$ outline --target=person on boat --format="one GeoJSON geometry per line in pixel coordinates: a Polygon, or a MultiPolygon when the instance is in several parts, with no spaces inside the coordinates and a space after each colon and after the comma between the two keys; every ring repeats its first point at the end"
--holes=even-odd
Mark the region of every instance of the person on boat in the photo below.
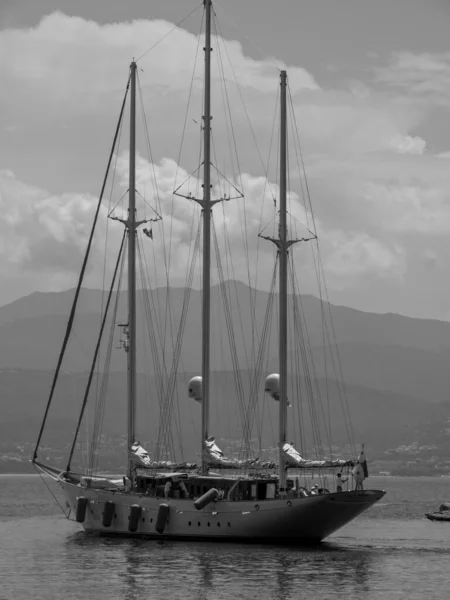
{"type": "Polygon", "coordinates": [[[312,486],[310,494],[313,495],[318,495],[319,492],[318,491],[319,487],[318,489],[318,484],[316,484],[312,486]]]}
{"type": "Polygon", "coordinates": [[[179,486],[182,496],[182,497],[187,498],[189,497],[189,494],[185,484],[182,480],[180,481],[179,482],[179,486]]]}
{"type": "Polygon", "coordinates": [[[353,469],[352,472],[355,482],[355,491],[362,490],[363,490],[364,472],[363,467],[358,461],[357,463],[353,469]]]}
{"type": "Polygon", "coordinates": [[[348,477],[347,479],[343,479],[341,473],[338,473],[337,475],[336,492],[341,492],[343,491],[342,484],[348,481],[348,477]]]}
{"type": "Polygon", "coordinates": [[[168,478],[165,484],[164,491],[164,495],[167,500],[171,495],[172,483],[172,479],[170,478],[168,478]]]}

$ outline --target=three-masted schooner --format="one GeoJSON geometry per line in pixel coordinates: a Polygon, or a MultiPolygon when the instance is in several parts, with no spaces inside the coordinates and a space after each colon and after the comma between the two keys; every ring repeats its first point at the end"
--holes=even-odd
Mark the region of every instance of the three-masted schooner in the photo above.
{"type": "MultiPolygon", "coordinates": [[[[201,403],[201,464],[153,461],[136,439],[136,230],[143,222],[136,219],[135,198],[136,156],[136,61],[131,63],[129,81],[130,97],[129,198],[128,218],[123,220],[128,241],[128,320],[124,328],[126,336],[128,421],[127,438],[128,473],[120,481],[73,472],[70,465],[75,444],[74,440],[67,470],[61,471],[43,463],[38,456],[45,417],[32,461],[37,468],[53,476],[61,487],[69,508],[68,516],[82,525],[86,531],[100,534],[175,539],[301,543],[321,541],[371,506],[384,495],[384,491],[361,489],[347,491],[309,490],[299,487],[298,482],[291,474],[302,470],[338,470],[355,466],[351,460],[306,460],[288,440],[287,427],[288,395],[288,323],[287,316],[288,252],[295,240],[288,239],[287,216],[287,129],[286,70],[280,73],[279,219],[278,237],[269,238],[277,247],[279,270],[279,373],[270,375],[266,381],[266,391],[279,402],[278,462],[226,459],[210,432],[210,303],[211,214],[214,202],[211,198],[211,5],[211,0],[204,0],[205,22],[205,76],[203,128],[203,198],[195,200],[201,205],[203,224],[202,309],[202,338],[201,377],[194,377],[189,384],[189,395],[201,403]]],[[[62,359],[62,351],[46,411],[47,415],[62,359]]],[[[69,322],[73,321],[79,286],[69,322]]]]}

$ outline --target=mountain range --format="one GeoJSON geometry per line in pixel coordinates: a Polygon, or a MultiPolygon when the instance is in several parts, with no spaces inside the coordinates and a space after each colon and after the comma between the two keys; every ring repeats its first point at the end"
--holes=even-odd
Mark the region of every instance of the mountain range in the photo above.
{"type": "MultiPolygon", "coordinates": [[[[393,314],[373,314],[325,303],[312,296],[302,296],[301,305],[321,396],[328,399],[334,444],[345,445],[346,425],[340,414],[336,380],[341,376],[337,367],[330,373],[331,351],[338,350],[353,428],[358,441],[365,441],[375,452],[382,452],[400,443],[410,443],[422,437],[436,437],[436,431],[442,431],[450,412],[449,374],[450,354],[450,323],[415,319],[393,314]],[[326,350],[324,354],[324,318],[327,323],[326,350]]],[[[0,435],[2,452],[14,443],[28,449],[36,437],[48,395],[52,375],[64,335],[74,290],[52,293],[35,293],[0,308],[0,435]]],[[[99,328],[105,297],[100,290],[82,289],[72,336],[49,420],[50,432],[47,444],[62,447],[67,444],[76,421],[99,328]]],[[[212,409],[212,432],[225,443],[239,437],[238,407],[231,370],[233,354],[228,345],[221,290],[218,286],[212,289],[212,396],[216,405],[212,409]]],[[[199,433],[199,406],[186,396],[189,377],[200,373],[201,341],[200,292],[192,290],[187,314],[178,375],[176,382],[178,421],[184,425],[180,441],[174,442],[184,449],[186,459],[195,459],[199,433]]],[[[235,356],[240,366],[245,395],[249,392],[248,356],[255,352],[257,334],[263,326],[268,298],[267,292],[251,289],[241,282],[228,282],[228,303],[235,329],[235,356]]],[[[171,364],[170,341],[180,320],[185,292],[183,288],[159,288],[148,294],[138,292],[138,306],[148,306],[153,315],[153,327],[166,341],[166,363],[171,364]]],[[[120,436],[123,431],[124,413],[126,354],[114,347],[120,346],[120,328],[112,327],[113,346],[107,408],[104,424],[104,435],[120,436]]],[[[138,363],[141,412],[142,438],[150,441],[156,434],[158,415],[155,403],[145,401],[155,396],[157,388],[150,352],[146,350],[138,363]],[[149,376],[144,375],[144,363],[151,367],[149,376]]],[[[264,446],[273,443],[273,432],[276,427],[276,405],[268,402],[268,418],[260,433],[264,446]]],[[[261,387],[266,374],[277,370],[277,340],[274,334],[269,338],[266,370],[261,373],[261,387]]],[[[126,321],[124,297],[118,297],[117,321],[126,321]]],[[[144,319],[138,321],[140,344],[144,343],[144,319]]],[[[313,427],[307,416],[307,401],[303,398],[305,412],[303,428],[313,427]]]]}

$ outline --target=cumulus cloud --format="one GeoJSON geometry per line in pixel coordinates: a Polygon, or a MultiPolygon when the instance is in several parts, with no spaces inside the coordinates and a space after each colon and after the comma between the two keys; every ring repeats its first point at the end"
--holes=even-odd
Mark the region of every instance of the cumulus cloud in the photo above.
{"type": "Polygon", "coordinates": [[[433,99],[438,103],[447,103],[450,95],[450,53],[424,53],[416,54],[406,51],[394,53],[389,64],[376,69],[376,81],[394,87],[425,98],[429,101],[433,99]]]}
{"type": "MultiPolygon", "coordinates": [[[[73,194],[53,195],[18,181],[11,172],[1,172],[0,176],[1,206],[0,228],[3,243],[0,249],[3,275],[8,275],[19,270],[26,276],[43,275],[38,285],[39,289],[53,289],[59,285],[74,285],[85,250],[97,199],[89,195],[73,194]]],[[[201,179],[190,176],[171,159],[164,159],[154,165],[138,155],[137,162],[138,219],[151,219],[159,212],[163,220],[151,225],[154,232],[153,239],[145,247],[150,259],[152,285],[165,285],[168,276],[171,285],[184,285],[192,256],[193,240],[201,219],[200,207],[192,200],[172,195],[176,182],[189,180],[189,184],[182,185],[180,191],[201,194],[201,179]]],[[[214,221],[225,277],[248,281],[249,264],[251,276],[250,283],[267,288],[273,272],[275,251],[273,245],[259,238],[258,233],[277,238],[277,208],[273,203],[279,192],[277,183],[243,173],[236,181],[220,180],[213,186],[212,197],[216,199],[233,196],[235,187],[243,189],[244,197],[225,201],[214,207],[214,221]]],[[[338,289],[365,276],[385,278],[400,277],[405,264],[401,250],[367,234],[351,233],[332,228],[316,217],[316,223],[322,243],[325,270],[338,289]]],[[[128,188],[128,153],[123,153],[117,160],[118,187],[113,198],[105,198],[87,276],[87,285],[98,286],[102,279],[105,259],[108,274],[112,272],[123,226],[116,222],[109,224],[107,248],[105,223],[108,212],[115,205],[112,216],[127,218],[125,194],[128,188]]],[[[297,194],[291,192],[288,199],[290,236],[294,238],[307,236],[307,227],[311,227],[311,215],[297,194]]],[[[313,261],[305,259],[305,252],[298,250],[298,265],[302,271],[302,290],[308,292],[315,291],[315,274],[313,261]]],[[[212,279],[215,284],[219,281],[215,253],[213,249],[212,279]]],[[[197,287],[200,281],[198,276],[194,282],[197,287]]]]}
{"type": "Polygon", "coordinates": [[[403,249],[394,243],[390,247],[381,241],[371,237],[366,233],[353,233],[333,232],[329,237],[329,242],[333,247],[333,251],[329,252],[325,262],[325,268],[333,278],[338,286],[347,285],[351,279],[353,284],[363,276],[375,276],[381,278],[392,278],[400,281],[405,271],[405,254],[403,249]]]}
{"type": "MultiPolygon", "coordinates": [[[[249,114],[265,162],[274,121],[276,140],[278,117],[274,112],[279,68],[287,68],[293,108],[302,143],[330,290],[365,290],[372,297],[380,284],[400,287],[415,275],[415,265],[432,260],[437,272],[442,267],[443,241],[450,230],[448,153],[431,154],[423,131],[417,132],[429,116],[430,106],[447,96],[450,83],[450,55],[400,53],[377,72],[375,81],[355,81],[330,89],[300,65],[287,65],[276,58],[257,60],[246,56],[239,41],[220,39],[213,57],[213,111],[214,163],[246,196],[215,207],[215,226],[222,241],[225,226],[233,249],[239,251],[234,276],[246,280],[247,258],[253,266],[261,255],[261,285],[268,278],[274,250],[270,243],[259,240],[257,234],[265,225],[272,234],[276,221],[277,175],[272,167],[269,187],[246,120],[249,114]],[[228,150],[232,136],[223,101],[229,98],[240,161],[231,163],[228,150]],[[219,76],[218,47],[222,52],[226,89],[219,76]],[[417,235],[429,254],[416,258],[417,235]],[[248,247],[243,240],[243,233],[248,234],[248,247]]],[[[174,26],[171,22],[146,20],[104,25],[56,12],[43,18],[36,27],[0,31],[1,126],[8,131],[9,142],[0,141],[9,159],[1,164],[0,251],[4,276],[22,272],[37,289],[73,286],[85,246],[114,123],[123,95],[130,60],[154,44],[174,26]]],[[[202,103],[202,44],[195,35],[178,28],[140,61],[139,79],[150,131],[153,159],[146,154],[142,120],[138,129],[137,185],[139,194],[164,216],[154,227],[154,241],[149,242],[159,284],[163,283],[169,253],[167,240],[172,239],[170,274],[173,282],[182,285],[190,254],[192,234],[200,219],[200,208],[191,201],[171,196],[174,189],[197,167],[202,103]],[[192,76],[193,90],[186,126],[184,152],[177,156],[192,76]],[[192,71],[197,50],[200,56],[196,70],[192,71]],[[158,181],[158,198],[155,192],[153,174],[158,181]]],[[[305,209],[294,156],[290,164],[290,208],[292,231],[312,218],[305,209]]],[[[120,185],[113,199],[116,203],[127,190],[126,122],[117,164],[120,185]]],[[[105,245],[103,228],[94,247],[94,259],[89,271],[90,285],[99,280],[105,245]]],[[[313,269],[302,246],[295,249],[305,291],[312,291],[313,269]]],[[[112,248],[119,243],[123,226],[109,223],[107,263],[113,265],[112,248]]],[[[215,175],[213,193],[218,197],[232,189],[215,175]]],[[[201,192],[201,176],[197,173],[190,181],[189,192],[201,192]]],[[[140,209],[146,218],[154,214],[139,196],[140,209]]],[[[108,208],[106,199],[101,214],[104,224],[108,208]]],[[[224,256],[229,251],[221,240],[224,256]]]]}
{"type": "Polygon", "coordinates": [[[0,171],[0,250],[2,266],[1,271],[4,276],[21,274],[25,277],[44,279],[44,287],[48,281],[52,289],[56,279],[61,283],[73,283],[73,276],[80,268],[82,258],[86,245],[97,199],[89,195],[67,193],[57,196],[44,190],[19,181],[11,171],[0,171]]]}

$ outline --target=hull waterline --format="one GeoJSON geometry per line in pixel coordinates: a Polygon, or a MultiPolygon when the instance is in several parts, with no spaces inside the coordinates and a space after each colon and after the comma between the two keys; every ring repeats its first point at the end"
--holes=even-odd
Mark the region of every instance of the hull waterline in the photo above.
{"type": "Polygon", "coordinates": [[[230,541],[241,541],[257,543],[281,543],[298,544],[319,542],[351,521],[383,497],[386,492],[379,490],[367,490],[359,492],[345,492],[303,497],[298,497],[258,501],[224,501],[212,502],[200,510],[196,510],[193,499],[168,499],[143,496],[135,493],[123,493],[116,491],[88,489],[75,484],[59,480],[71,512],[70,517],[75,519],[79,498],[86,498],[86,507],[81,524],[86,532],[108,535],[156,539],[230,541]],[[103,521],[106,503],[113,503],[111,522],[106,526],[103,521]],[[139,517],[131,528],[132,506],[139,507],[139,517]],[[161,531],[160,509],[162,504],[168,507],[161,531]]]}

